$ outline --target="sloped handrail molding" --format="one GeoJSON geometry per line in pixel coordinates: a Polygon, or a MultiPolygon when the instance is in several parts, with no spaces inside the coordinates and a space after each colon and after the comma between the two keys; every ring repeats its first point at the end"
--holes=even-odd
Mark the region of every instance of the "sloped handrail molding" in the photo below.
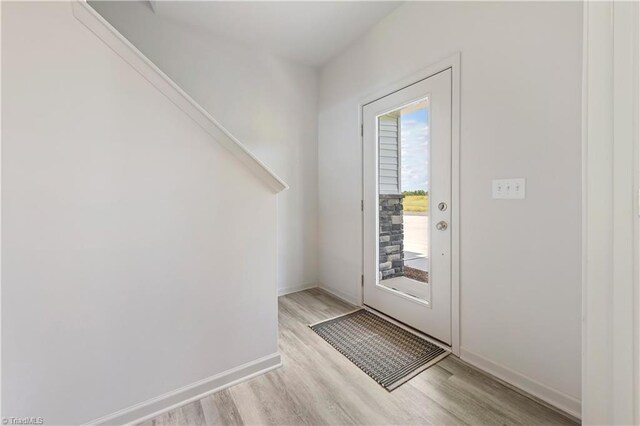
{"type": "Polygon", "coordinates": [[[100,15],[84,0],[73,0],[71,4],[74,17],[78,20],[163,94],[173,103],[206,131],[214,140],[222,145],[246,166],[249,170],[269,187],[274,193],[278,193],[289,188],[287,184],[254,155],[239,141],[194,100],[100,15]]]}

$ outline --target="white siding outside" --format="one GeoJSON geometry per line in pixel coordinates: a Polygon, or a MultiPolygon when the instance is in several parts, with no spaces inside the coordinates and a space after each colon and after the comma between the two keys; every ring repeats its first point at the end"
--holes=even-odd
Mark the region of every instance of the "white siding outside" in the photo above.
{"type": "Polygon", "coordinates": [[[400,139],[399,116],[396,112],[379,117],[378,122],[379,150],[379,190],[380,194],[397,194],[401,193],[400,171],[400,159],[399,142],[400,139]]]}

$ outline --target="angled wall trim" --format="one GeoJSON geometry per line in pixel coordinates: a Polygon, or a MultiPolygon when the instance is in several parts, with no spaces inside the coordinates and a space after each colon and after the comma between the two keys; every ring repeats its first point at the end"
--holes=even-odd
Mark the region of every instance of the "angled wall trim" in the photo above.
{"type": "Polygon", "coordinates": [[[93,9],[89,6],[85,0],[73,0],[72,5],[73,14],[76,18],[163,94],[173,103],[203,128],[216,141],[225,147],[260,179],[276,193],[288,189],[288,185],[255,156],[175,83],[93,9]]]}

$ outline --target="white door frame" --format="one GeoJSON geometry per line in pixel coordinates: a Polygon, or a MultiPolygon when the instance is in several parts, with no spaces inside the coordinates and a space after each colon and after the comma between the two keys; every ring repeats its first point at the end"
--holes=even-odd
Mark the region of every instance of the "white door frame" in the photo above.
{"type": "Polygon", "coordinates": [[[582,420],[584,424],[640,424],[640,327],[639,240],[640,224],[638,220],[640,139],[638,123],[640,114],[640,7],[637,2],[584,2],[583,99],[583,224],[583,248],[582,403],[582,420]]]}
{"type": "MultiPolygon", "coordinates": [[[[451,222],[450,226],[451,232],[451,328],[452,353],[460,357],[460,228],[459,224],[460,192],[460,102],[460,52],[444,59],[413,74],[380,89],[360,99],[358,106],[358,122],[360,131],[361,157],[362,162],[364,152],[362,131],[363,127],[363,107],[367,104],[436,74],[451,67],[452,73],[452,127],[451,131],[452,157],[451,171],[452,175],[451,222]]],[[[362,278],[364,275],[364,224],[361,213],[361,268],[362,278]]],[[[358,299],[363,305],[363,280],[358,289],[358,299]]],[[[361,201],[364,193],[364,176],[361,174],[361,201]]],[[[364,169],[361,163],[361,173],[364,169]]]]}

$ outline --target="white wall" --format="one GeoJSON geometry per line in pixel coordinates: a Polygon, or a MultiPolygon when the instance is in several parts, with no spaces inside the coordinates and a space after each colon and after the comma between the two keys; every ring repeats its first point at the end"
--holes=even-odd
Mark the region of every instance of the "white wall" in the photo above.
{"type": "Polygon", "coordinates": [[[42,416],[48,424],[74,424],[86,422],[277,352],[276,259],[276,198],[270,189],[72,16],[69,2],[2,2],[2,391],[3,417],[42,416]]]}
{"type": "Polygon", "coordinates": [[[228,130],[290,185],[290,189],[278,196],[278,288],[282,292],[317,284],[317,269],[317,71],[307,66],[299,65],[195,30],[154,14],[145,2],[91,2],[92,6],[228,130]]]}
{"type": "Polygon", "coordinates": [[[581,340],[581,3],[416,3],[402,5],[321,70],[319,117],[319,193],[320,279],[322,286],[346,298],[357,300],[361,270],[361,158],[357,104],[363,97],[459,51],[461,55],[461,356],[574,413],[579,415],[581,340]],[[523,177],[527,178],[527,199],[523,201],[491,200],[491,178],[523,177]]]}

